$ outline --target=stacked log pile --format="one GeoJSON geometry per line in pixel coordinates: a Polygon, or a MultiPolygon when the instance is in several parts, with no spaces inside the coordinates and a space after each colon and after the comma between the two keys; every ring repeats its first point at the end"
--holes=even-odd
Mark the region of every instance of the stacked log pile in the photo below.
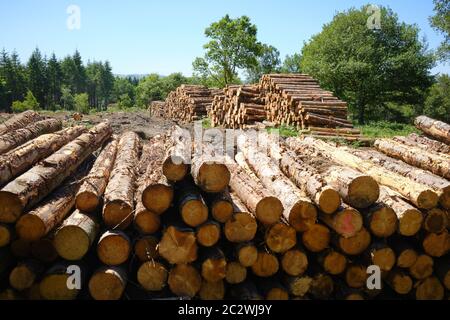
{"type": "Polygon", "coordinates": [[[210,89],[204,86],[198,85],[189,85],[183,84],[174,91],[169,94],[166,100],[167,117],[181,123],[185,123],[199,120],[206,116],[212,104],[215,95],[219,93],[221,90],[214,89],[210,89]]]}
{"type": "MultiPolygon", "coordinates": [[[[9,176],[0,192],[0,298],[48,300],[86,298],[99,300],[172,298],[179,297],[198,299],[347,299],[444,299],[450,290],[448,196],[450,181],[370,149],[353,150],[332,145],[311,137],[287,139],[278,143],[272,135],[262,134],[259,144],[252,142],[250,133],[239,133],[237,153],[232,157],[222,154],[223,143],[217,130],[205,131],[203,141],[192,144],[188,131],[177,127],[143,142],[133,131],[112,137],[110,125],[103,123],[89,130],[72,128],[46,135],[52,139],[46,147],[53,150],[41,158],[29,156],[30,161],[22,165],[22,169],[9,176]],[[367,268],[372,265],[379,266],[382,287],[370,290],[367,286],[367,268]],[[75,266],[81,273],[81,290],[68,288],[66,283],[75,266]],[[63,143],[60,136],[70,134],[72,138],[63,143]]],[[[37,137],[7,155],[39,145],[43,151],[45,144],[37,137]]]]}
{"type": "Polygon", "coordinates": [[[266,99],[266,109],[268,116],[268,120],[279,125],[285,125],[297,127],[299,129],[305,129],[311,126],[333,128],[352,128],[352,124],[347,118],[347,103],[340,100],[329,91],[323,90],[315,79],[310,76],[302,74],[269,74],[262,77],[260,81],[260,88],[266,99]]]}
{"type": "Polygon", "coordinates": [[[221,126],[227,128],[244,128],[249,125],[266,120],[265,102],[258,85],[244,85],[242,86],[228,86],[223,90],[223,94],[217,95],[214,98],[210,111],[208,115],[211,121],[212,127],[221,126]]]}
{"type": "Polygon", "coordinates": [[[157,117],[164,118],[166,115],[166,105],[165,101],[152,101],[148,109],[149,112],[152,117],[157,117]]]}

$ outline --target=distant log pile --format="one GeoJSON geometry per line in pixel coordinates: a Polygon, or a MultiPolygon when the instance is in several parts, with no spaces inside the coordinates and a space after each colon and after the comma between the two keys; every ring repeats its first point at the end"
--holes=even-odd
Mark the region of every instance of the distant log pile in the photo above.
{"type": "Polygon", "coordinates": [[[219,93],[221,90],[213,89],[208,89],[207,87],[199,85],[182,85],[168,95],[166,101],[167,117],[181,123],[185,123],[199,120],[206,116],[212,104],[215,95],[219,93]]]}
{"type": "Polygon", "coordinates": [[[266,109],[268,116],[268,120],[280,125],[294,126],[299,129],[304,129],[310,126],[333,128],[352,128],[352,124],[347,118],[347,103],[340,100],[334,96],[332,92],[321,89],[318,81],[308,75],[300,74],[269,74],[262,77],[260,81],[260,87],[266,99],[266,109]]]}
{"type": "Polygon", "coordinates": [[[241,86],[228,86],[223,90],[223,94],[217,95],[214,98],[212,106],[208,115],[211,121],[212,127],[221,126],[228,128],[243,128],[247,125],[251,125],[257,122],[261,122],[266,120],[266,115],[264,98],[261,94],[258,85],[245,85],[241,86]]]}
{"type": "Polygon", "coordinates": [[[148,110],[151,116],[154,117],[161,117],[161,118],[165,117],[167,111],[166,110],[166,103],[163,101],[152,101],[148,110]]]}

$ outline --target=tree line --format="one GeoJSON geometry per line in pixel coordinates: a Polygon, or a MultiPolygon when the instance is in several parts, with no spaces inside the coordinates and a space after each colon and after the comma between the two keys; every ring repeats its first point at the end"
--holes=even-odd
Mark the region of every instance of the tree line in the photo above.
{"type": "Polygon", "coordinates": [[[221,88],[229,84],[256,83],[265,73],[307,73],[318,79],[323,87],[334,92],[340,99],[348,102],[352,119],[360,124],[380,120],[407,122],[419,114],[426,114],[450,123],[450,77],[446,75],[432,76],[431,71],[437,61],[448,61],[450,57],[450,22],[450,0],[434,0],[435,14],[430,20],[431,26],[444,35],[444,41],[437,51],[428,50],[427,44],[419,35],[420,31],[417,26],[401,22],[396,14],[388,7],[380,7],[381,30],[372,30],[366,26],[370,15],[366,6],[351,9],[336,14],[331,22],[325,24],[321,32],[311,37],[298,52],[281,59],[279,49],[258,40],[257,28],[246,15],[232,19],[228,14],[205,29],[205,35],[209,40],[204,46],[205,54],[193,61],[193,75],[189,77],[176,73],[166,76],[151,74],[141,79],[114,76],[109,62],[83,62],[79,51],[58,61],[54,54],[47,58],[37,48],[25,64],[21,63],[17,53],[2,51],[0,58],[0,110],[46,109],[51,110],[65,109],[83,112],[105,110],[110,104],[124,110],[135,106],[145,108],[152,101],[165,99],[168,93],[184,83],[204,85],[221,88]]]}

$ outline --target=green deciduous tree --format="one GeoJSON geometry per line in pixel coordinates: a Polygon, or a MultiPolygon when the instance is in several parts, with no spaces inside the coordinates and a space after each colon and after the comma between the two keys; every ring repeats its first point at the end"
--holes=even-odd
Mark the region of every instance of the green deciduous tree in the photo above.
{"type": "Polygon", "coordinates": [[[450,75],[442,75],[437,78],[437,82],[430,88],[429,94],[425,102],[424,114],[425,114],[433,118],[438,119],[445,122],[450,123],[450,75]]]}
{"type": "Polygon", "coordinates": [[[257,83],[260,79],[263,74],[267,74],[279,72],[280,70],[281,61],[280,56],[280,52],[273,46],[264,44],[262,47],[260,56],[257,59],[257,65],[253,66],[247,70],[247,81],[253,83],[257,83]]]}
{"type": "Polygon", "coordinates": [[[206,52],[203,58],[196,58],[193,63],[194,75],[199,77],[204,80],[210,78],[219,86],[223,86],[233,82],[238,78],[238,71],[252,68],[257,65],[257,58],[261,55],[262,46],[257,40],[257,28],[246,15],[232,20],[228,14],[219,21],[212,23],[205,31],[206,38],[212,39],[208,43],[203,46],[206,52]]]}
{"type": "Polygon", "coordinates": [[[63,109],[68,110],[74,110],[75,106],[75,102],[74,97],[70,88],[70,87],[63,85],[61,88],[61,94],[62,92],[61,101],[61,105],[63,109]]]}
{"type": "Polygon", "coordinates": [[[301,73],[301,55],[297,53],[292,54],[294,55],[287,55],[284,60],[281,68],[281,72],[284,73],[301,73]]]}
{"type": "Polygon", "coordinates": [[[387,8],[381,7],[381,30],[372,30],[367,27],[367,22],[370,17],[366,7],[359,9],[353,9],[337,14],[331,23],[325,25],[321,33],[314,36],[304,47],[302,53],[301,67],[303,72],[308,73],[319,79],[323,86],[333,91],[338,97],[349,102],[350,110],[354,118],[362,124],[371,119],[382,120],[405,120],[405,106],[409,106],[406,113],[410,111],[419,112],[424,100],[426,89],[433,83],[429,71],[433,65],[433,58],[426,50],[426,45],[419,37],[419,30],[417,26],[399,22],[397,15],[387,8]]]}
{"type": "Polygon", "coordinates": [[[87,93],[80,93],[82,94],[77,94],[74,96],[75,110],[80,113],[87,114],[89,113],[89,102],[88,100],[89,98],[87,93]]]}
{"type": "Polygon", "coordinates": [[[445,38],[443,42],[438,50],[439,57],[443,60],[448,60],[450,57],[450,0],[433,0],[434,6],[435,15],[430,18],[431,24],[436,30],[443,34],[445,38]]]}
{"type": "Polygon", "coordinates": [[[28,90],[24,101],[14,101],[12,105],[12,108],[13,112],[22,112],[28,110],[38,110],[40,105],[39,104],[39,103],[30,90],[28,90]]]}

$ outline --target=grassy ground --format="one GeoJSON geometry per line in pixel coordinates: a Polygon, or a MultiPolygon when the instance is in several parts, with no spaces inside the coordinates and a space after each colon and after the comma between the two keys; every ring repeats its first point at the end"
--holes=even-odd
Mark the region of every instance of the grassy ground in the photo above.
{"type": "Polygon", "coordinates": [[[420,131],[416,129],[413,125],[397,123],[383,122],[378,122],[360,126],[355,126],[361,130],[364,136],[371,138],[371,137],[376,138],[387,138],[395,136],[404,136],[408,135],[412,133],[420,133],[420,131]]]}

